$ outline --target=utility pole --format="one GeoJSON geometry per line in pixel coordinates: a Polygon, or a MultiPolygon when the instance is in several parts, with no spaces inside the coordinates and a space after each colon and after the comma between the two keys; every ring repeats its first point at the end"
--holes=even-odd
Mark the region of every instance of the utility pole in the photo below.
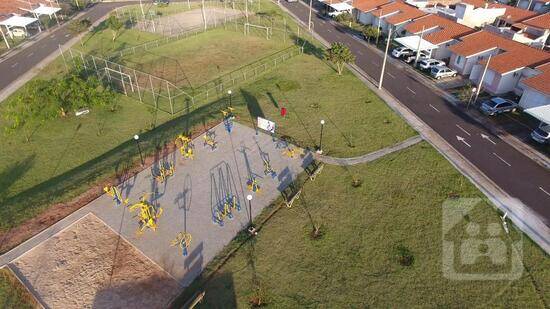
{"type": "Polygon", "coordinates": [[[142,14],[142,16],[145,20],[145,16],[143,6],[142,0],[140,0],[140,6],[142,14]]]}
{"type": "Polygon", "coordinates": [[[480,82],[477,88],[475,98],[473,101],[473,104],[475,104],[477,100],[481,90],[484,80],[485,75],[489,65],[492,55],[489,55],[489,57],[485,66],[481,77],[480,82]]]}
{"type": "Polygon", "coordinates": [[[376,38],[376,45],[378,45],[378,43],[380,35],[381,21],[382,16],[383,12],[382,14],[382,8],[380,12],[380,17],[377,19],[379,19],[378,22],[378,26],[377,28],[378,34],[376,38]]]}
{"type": "Polygon", "coordinates": [[[245,14],[247,26],[249,24],[248,9],[248,0],[245,0],[245,14]]]}
{"type": "Polygon", "coordinates": [[[425,28],[423,25],[419,40],[417,48],[417,51],[414,63],[414,67],[418,66],[417,65],[418,60],[420,55],[420,51],[421,43],[423,39],[423,36],[425,28]]]}
{"type": "Polygon", "coordinates": [[[311,31],[311,26],[312,20],[311,22],[312,14],[312,1],[314,0],[310,0],[309,3],[309,9],[308,26],[308,30],[311,31]]]}
{"type": "Polygon", "coordinates": [[[381,89],[384,75],[385,67],[387,59],[388,52],[391,39],[391,35],[392,29],[393,28],[389,27],[389,31],[385,51],[383,62],[381,70],[380,78],[379,82],[378,89],[381,89]]]}
{"type": "Polygon", "coordinates": [[[206,1],[202,0],[202,5],[201,10],[203,19],[204,27],[205,32],[207,29],[207,22],[205,12],[205,2],[206,1]]]}

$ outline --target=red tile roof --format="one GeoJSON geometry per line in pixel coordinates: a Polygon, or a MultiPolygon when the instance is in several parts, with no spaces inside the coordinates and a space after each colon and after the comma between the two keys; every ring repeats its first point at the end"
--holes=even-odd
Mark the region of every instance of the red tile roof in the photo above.
{"type": "Polygon", "coordinates": [[[7,16],[10,14],[23,14],[27,13],[19,8],[30,9],[29,4],[28,5],[29,1],[31,5],[37,5],[38,3],[42,3],[46,5],[48,4],[48,2],[44,0],[45,1],[35,0],[26,0],[22,2],[23,1],[15,0],[0,0],[0,16],[7,16]]]}
{"type": "Polygon", "coordinates": [[[498,3],[494,3],[482,0],[463,0],[462,3],[470,4],[477,8],[484,8],[486,4],[488,8],[506,8],[505,14],[500,18],[506,20],[511,23],[516,23],[521,21],[532,17],[537,15],[538,13],[531,11],[503,4],[498,3]]]}
{"type": "MultiPolygon", "coordinates": [[[[536,49],[512,40],[507,39],[492,33],[483,30],[481,31],[461,37],[461,42],[451,46],[448,48],[454,53],[466,57],[491,50],[500,49],[499,53],[491,58],[489,68],[501,74],[507,73],[514,70],[526,67],[534,67],[550,60],[550,53],[536,49]]],[[[486,59],[479,62],[482,64],[486,63],[486,59]]]]}
{"type": "Polygon", "coordinates": [[[545,13],[547,14],[542,14],[528,19],[521,22],[521,24],[526,25],[531,27],[535,27],[541,29],[550,29],[550,13],[545,13]]]}
{"type": "Polygon", "coordinates": [[[547,95],[550,95],[550,62],[540,66],[536,68],[540,73],[538,75],[524,79],[522,82],[523,84],[528,85],[527,86],[547,95]]]}
{"type": "Polygon", "coordinates": [[[354,0],[352,4],[355,8],[363,12],[369,12],[376,9],[380,6],[385,4],[389,4],[392,0],[354,0]]]}
{"type": "Polygon", "coordinates": [[[423,38],[433,44],[438,45],[463,36],[467,34],[471,33],[475,30],[468,27],[457,23],[441,16],[429,14],[420,18],[416,19],[405,27],[405,30],[411,33],[416,34],[420,33],[424,26],[424,30],[427,31],[423,38]]]}
{"type": "Polygon", "coordinates": [[[402,23],[428,14],[412,6],[400,1],[396,1],[385,5],[380,6],[377,10],[372,11],[372,14],[377,17],[382,16],[387,23],[394,25],[398,25],[402,23]]]}

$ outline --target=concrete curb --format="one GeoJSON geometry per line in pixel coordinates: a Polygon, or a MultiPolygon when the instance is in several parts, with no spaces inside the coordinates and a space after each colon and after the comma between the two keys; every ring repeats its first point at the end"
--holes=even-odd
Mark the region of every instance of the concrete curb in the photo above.
{"type": "MultiPolygon", "coordinates": [[[[507,212],[510,219],[518,228],[542,248],[546,253],[550,254],[550,228],[543,223],[537,216],[520,201],[513,198],[486,176],[474,165],[465,158],[434,130],[426,124],[404,105],[400,102],[384,89],[378,89],[374,80],[354,64],[347,67],[370,88],[374,92],[385,101],[387,105],[399,115],[410,125],[443,156],[462,174],[467,178],[503,213],[507,212]]],[[[299,18],[283,6],[279,7],[295,19],[300,24],[307,27],[299,18]]],[[[314,32],[310,33],[325,46],[330,46],[327,41],[314,32]]]]}

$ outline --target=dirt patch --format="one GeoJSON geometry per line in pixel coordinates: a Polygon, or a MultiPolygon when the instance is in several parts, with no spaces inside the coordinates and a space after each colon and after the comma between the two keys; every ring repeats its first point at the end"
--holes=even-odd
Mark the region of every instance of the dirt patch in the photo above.
{"type": "Polygon", "coordinates": [[[182,289],[174,279],[108,227],[94,215],[88,215],[70,227],[31,250],[13,263],[14,269],[21,274],[24,281],[35,294],[49,308],[163,308],[182,289]]]}
{"type": "MultiPolygon", "coordinates": [[[[171,153],[177,149],[173,143],[170,143],[153,155],[144,158],[144,166],[141,166],[138,161],[120,174],[104,180],[94,185],[78,197],[66,202],[54,204],[36,217],[28,220],[15,228],[5,231],[0,231],[0,254],[7,252],[37,234],[94,200],[103,194],[103,187],[108,184],[112,184],[117,185],[134,176],[143,170],[150,168],[159,157],[167,155],[171,153]]],[[[220,122],[213,122],[204,125],[202,130],[193,131],[191,135],[194,138],[200,135],[205,131],[217,125],[220,122]]]]}
{"type": "MultiPolygon", "coordinates": [[[[201,8],[160,17],[153,20],[140,20],[134,27],[139,30],[154,33],[162,34],[168,36],[174,35],[192,29],[202,27],[204,26],[204,22],[201,8]]],[[[244,16],[244,15],[241,11],[228,8],[224,10],[223,8],[206,8],[205,13],[206,23],[208,27],[215,26],[225,21],[230,20],[244,16]]]]}

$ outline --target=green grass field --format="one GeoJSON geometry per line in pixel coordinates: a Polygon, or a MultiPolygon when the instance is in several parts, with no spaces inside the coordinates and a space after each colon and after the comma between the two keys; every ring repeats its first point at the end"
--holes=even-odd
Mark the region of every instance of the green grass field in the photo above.
{"type": "Polygon", "coordinates": [[[32,296],[21,284],[9,270],[5,268],[0,268],[0,308],[15,308],[19,309],[32,308],[37,308],[36,303],[32,296]]]}
{"type": "Polygon", "coordinates": [[[253,35],[246,36],[239,32],[232,30],[214,29],[188,38],[176,41],[120,59],[123,64],[139,70],[171,81],[178,86],[187,87],[196,87],[226,73],[290,46],[290,39],[286,44],[278,40],[269,40],[253,35]]]}
{"type": "MultiPolygon", "coordinates": [[[[227,262],[205,287],[206,296],[201,308],[249,307],[251,298],[262,295],[268,308],[287,308],[443,307],[447,308],[470,307],[545,308],[549,303],[550,258],[528,239],[523,238],[523,275],[517,281],[461,281],[445,279],[442,268],[442,203],[452,197],[481,198],[482,194],[460,174],[427,143],[422,143],[371,163],[346,168],[327,166],[314,182],[307,182],[300,198],[290,210],[283,206],[262,228],[256,238],[245,243],[227,262]],[[398,260],[397,248],[407,248],[414,261],[411,266],[403,266],[398,260]],[[312,224],[321,226],[322,237],[315,239],[311,238],[312,224]],[[356,188],[351,185],[354,178],[362,180],[362,185],[356,188]]],[[[468,237],[465,233],[466,222],[476,222],[483,228],[495,222],[501,231],[499,237],[511,251],[512,242],[521,238],[514,229],[508,237],[502,230],[497,212],[492,209],[487,202],[481,202],[445,236],[445,240],[456,241],[457,246],[468,237]]],[[[486,258],[482,258],[472,265],[460,266],[460,262],[455,263],[457,272],[469,272],[487,274],[503,272],[508,264],[499,269],[486,258]]]]}

